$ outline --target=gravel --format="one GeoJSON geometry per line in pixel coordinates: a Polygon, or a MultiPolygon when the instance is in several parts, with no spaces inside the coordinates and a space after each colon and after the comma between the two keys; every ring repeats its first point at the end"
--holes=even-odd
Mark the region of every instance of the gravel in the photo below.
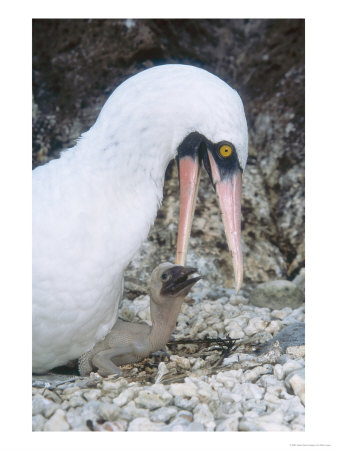
{"type": "MultiPolygon", "coordinates": [[[[90,377],[52,373],[33,377],[32,431],[39,431],[304,431],[305,384],[304,379],[305,356],[304,335],[304,303],[293,308],[287,306],[274,309],[254,306],[251,302],[251,294],[244,291],[237,297],[229,290],[218,299],[200,299],[200,291],[183,305],[171,343],[164,351],[153,355],[140,362],[123,367],[123,377],[110,376],[104,379],[96,373],[91,373],[90,377]],[[224,339],[228,336],[236,340],[231,350],[210,339],[224,339]],[[183,339],[190,339],[198,342],[175,343],[183,339]]],[[[146,294],[132,301],[125,299],[121,302],[120,316],[134,321],[149,321],[149,299],[146,294]]]]}

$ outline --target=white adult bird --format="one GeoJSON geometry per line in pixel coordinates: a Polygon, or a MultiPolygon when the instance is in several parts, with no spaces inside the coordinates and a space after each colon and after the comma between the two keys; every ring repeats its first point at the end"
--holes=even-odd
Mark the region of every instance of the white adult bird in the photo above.
{"type": "Polygon", "coordinates": [[[61,157],[33,170],[33,372],[41,373],[79,357],[105,336],[116,322],[119,302],[123,288],[123,272],[148,233],[162,199],[165,170],[170,160],[177,156],[179,168],[180,192],[180,212],[176,263],[184,266],[200,175],[200,168],[202,160],[217,192],[228,245],[232,253],[237,292],[241,286],[243,270],[240,230],[241,202],[241,174],[245,167],[248,153],[248,134],[243,105],[238,93],[219,78],[202,69],[186,65],[163,65],[146,70],[128,79],[113,92],[103,107],[96,122],[89,131],[82,135],[76,146],[62,153],[61,157]]]}

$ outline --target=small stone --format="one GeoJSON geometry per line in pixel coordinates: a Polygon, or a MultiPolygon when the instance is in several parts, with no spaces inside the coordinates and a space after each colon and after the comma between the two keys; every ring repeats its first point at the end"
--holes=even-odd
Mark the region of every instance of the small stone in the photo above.
{"type": "Polygon", "coordinates": [[[253,336],[251,335],[258,333],[256,332],[262,331],[266,328],[267,324],[267,322],[259,317],[255,317],[251,319],[250,319],[247,326],[244,330],[245,334],[248,336],[253,336]]]}
{"type": "Polygon", "coordinates": [[[66,419],[66,412],[61,409],[57,409],[51,418],[45,423],[44,427],[44,431],[68,431],[70,427],[69,426],[66,419]]]}
{"type": "Polygon", "coordinates": [[[304,298],[304,294],[301,290],[295,283],[285,280],[276,280],[263,283],[257,286],[252,293],[250,299],[250,303],[259,307],[267,307],[273,309],[280,309],[286,307],[290,307],[294,309],[302,305],[304,298]]]}
{"type": "Polygon", "coordinates": [[[263,389],[255,384],[251,383],[243,383],[245,384],[240,384],[235,386],[232,392],[238,394],[242,395],[243,398],[248,399],[252,398],[255,399],[260,399],[263,397],[264,391],[263,389]]]}
{"type": "Polygon", "coordinates": [[[170,358],[170,360],[176,363],[178,367],[180,367],[185,370],[189,370],[191,367],[189,359],[175,355],[171,355],[170,358]]]}
{"type": "Polygon", "coordinates": [[[45,398],[40,394],[38,394],[33,397],[32,402],[32,415],[36,415],[40,414],[47,418],[51,417],[54,413],[59,407],[59,405],[45,398]]]}
{"type": "Polygon", "coordinates": [[[240,402],[242,399],[242,395],[239,393],[233,393],[224,388],[219,388],[218,390],[218,394],[220,401],[225,403],[228,402],[240,402]]]}
{"type": "Polygon", "coordinates": [[[244,338],[245,335],[243,331],[239,329],[233,329],[228,332],[229,337],[233,339],[240,339],[244,338]]]}
{"type": "Polygon", "coordinates": [[[128,426],[128,424],[126,420],[121,419],[112,422],[108,421],[106,422],[101,425],[96,425],[97,429],[97,431],[106,431],[119,432],[126,431],[128,426]]]}
{"type": "Polygon", "coordinates": [[[118,419],[120,416],[120,408],[116,405],[112,403],[100,403],[99,412],[98,411],[100,419],[108,421],[112,421],[118,419]]]}
{"type": "Polygon", "coordinates": [[[249,303],[249,299],[239,295],[232,295],[229,300],[232,305],[247,304],[249,303]]]}
{"type": "Polygon", "coordinates": [[[286,378],[285,383],[288,389],[293,392],[299,397],[303,405],[305,405],[305,373],[304,369],[300,369],[293,372],[291,372],[286,378]]]}
{"type": "MultiPolygon", "coordinates": [[[[162,396],[150,390],[144,390],[139,392],[138,397],[135,398],[135,402],[136,406],[144,408],[151,410],[165,406],[169,404],[172,398],[172,396],[168,392],[164,392],[167,394],[162,396]]],[[[158,384],[153,386],[159,386],[158,384]]]]}
{"type": "Polygon", "coordinates": [[[303,360],[295,360],[289,359],[283,366],[283,370],[286,377],[289,373],[290,373],[303,368],[304,362],[303,360]]]}
{"type": "Polygon", "coordinates": [[[280,320],[272,320],[266,328],[265,331],[274,335],[274,334],[279,332],[282,327],[282,324],[280,320]]]}
{"type": "Polygon", "coordinates": [[[113,403],[118,406],[121,407],[125,405],[130,402],[134,397],[135,395],[135,391],[130,389],[128,389],[126,390],[121,392],[118,397],[117,397],[113,399],[113,403]]]}
{"type": "Polygon", "coordinates": [[[305,354],[305,346],[303,345],[301,346],[289,346],[286,351],[286,353],[292,357],[297,358],[304,358],[305,354]]]}
{"type": "Polygon", "coordinates": [[[83,393],[84,398],[88,401],[97,400],[101,395],[101,390],[97,389],[91,389],[83,393]]]}
{"type": "Polygon", "coordinates": [[[69,407],[74,407],[74,408],[82,406],[85,404],[86,404],[86,400],[82,397],[82,393],[79,391],[77,392],[69,398],[68,408],[69,407]]]}
{"type": "Polygon", "coordinates": [[[121,416],[127,420],[131,420],[136,417],[149,417],[149,410],[147,409],[141,408],[137,408],[134,401],[132,400],[125,406],[121,409],[121,416]]]}
{"type": "Polygon", "coordinates": [[[176,396],[178,395],[184,397],[190,397],[197,396],[197,389],[195,385],[193,383],[189,382],[190,383],[184,382],[186,383],[174,383],[170,385],[170,391],[172,395],[176,396]]]}
{"type": "Polygon", "coordinates": [[[174,405],[178,407],[179,408],[191,411],[191,409],[192,411],[195,407],[199,402],[199,400],[197,396],[193,396],[190,398],[183,397],[179,395],[175,395],[177,396],[174,396],[174,405]]]}
{"type": "Polygon", "coordinates": [[[71,429],[71,430],[82,431],[88,431],[89,429],[85,420],[82,415],[82,410],[79,408],[69,408],[69,409],[66,413],[66,419],[71,429]]]}
{"type": "Polygon", "coordinates": [[[238,427],[239,421],[238,417],[231,417],[229,418],[224,420],[217,424],[216,429],[216,431],[238,431],[238,427]]]}
{"type": "Polygon", "coordinates": [[[177,431],[188,431],[189,427],[191,424],[193,420],[193,416],[191,412],[182,410],[183,411],[179,411],[174,420],[168,425],[162,428],[161,431],[168,431],[172,432],[177,431]]]}
{"type": "Polygon", "coordinates": [[[297,286],[304,292],[305,290],[305,270],[306,269],[302,268],[299,273],[295,278],[293,281],[293,283],[297,286]]]}
{"type": "Polygon", "coordinates": [[[271,311],[271,315],[270,313],[272,319],[276,319],[283,320],[291,313],[292,309],[288,307],[280,310],[275,310],[271,311]]]}
{"type": "Polygon", "coordinates": [[[165,424],[155,423],[151,422],[148,418],[144,417],[138,417],[131,421],[128,427],[128,431],[160,431],[162,427],[165,424]]]}
{"type": "Polygon", "coordinates": [[[301,322],[295,321],[294,323],[283,328],[280,332],[275,335],[274,339],[278,341],[284,353],[288,347],[296,346],[300,346],[305,344],[305,325],[301,322]]]}
{"type": "Polygon", "coordinates": [[[40,414],[36,414],[38,415],[34,415],[32,419],[32,431],[43,431],[44,425],[46,423],[46,419],[40,414]]]}
{"type": "Polygon", "coordinates": [[[267,368],[263,366],[258,366],[254,368],[245,372],[244,373],[245,381],[250,382],[254,382],[258,380],[261,376],[269,372],[268,368],[267,368]]]}
{"type": "Polygon", "coordinates": [[[284,373],[283,368],[281,364],[276,364],[274,367],[274,374],[278,380],[282,380],[284,376],[284,373]]]}
{"type": "Polygon", "coordinates": [[[169,420],[176,415],[178,411],[177,407],[173,406],[169,406],[167,407],[163,407],[155,410],[150,413],[150,419],[155,422],[165,422],[169,420]]]}
{"type": "Polygon", "coordinates": [[[214,430],[216,425],[214,419],[214,417],[209,408],[207,404],[203,403],[201,403],[196,406],[194,410],[194,420],[204,425],[206,431],[212,431],[214,430]]]}

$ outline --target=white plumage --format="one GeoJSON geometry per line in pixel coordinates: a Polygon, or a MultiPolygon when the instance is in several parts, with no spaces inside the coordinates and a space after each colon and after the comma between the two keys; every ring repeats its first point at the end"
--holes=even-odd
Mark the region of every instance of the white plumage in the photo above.
{"type": "Polygon", "coordinates": [[[117,319],[118,306],[123,286],[123,272],[149,231],[161,201],[165,170],[169,161],[176,155],[178,146],[189,133],[197,131],[212,142],[231,141],[235,146],[241,167],[245,167],[247,156],[247,127],[242,103],[238,94],[223,81],[204,70],[184,65],[165,65],[149,69],[130,78],[117,88],[106,102],[94,126],[82,136],[75,147],[62,153],[60,158],[33,170],[33,371],[41,373],[80,356],[106,335],[117,319]]]}

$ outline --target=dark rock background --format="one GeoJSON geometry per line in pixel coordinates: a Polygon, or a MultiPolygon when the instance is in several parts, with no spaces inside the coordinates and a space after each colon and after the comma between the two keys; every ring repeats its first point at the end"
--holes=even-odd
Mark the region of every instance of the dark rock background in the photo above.
{"type": "MultiPolygon", "coordinates": [[[[131,75],[155,65],[166,63],[187,63],[206,69],[222,78],[239,92],[245,106],[250,138],[248,163],[244,176],[242,214],[242,231],[244,258],[244,282],[246,286],[265,281],[282,278],[292,280],[304,265],[304,20],[283,19],[279,20],[203,20],[73,20],[33,20],[33,167],[59,156],[60,150],[74,145],[77,138],[93,124],[102,106],[115,87],[131,75]]],[[[211,297],[220,294],[224,282],[227,287],[232,286],[233,272],[215,195],[204,170],[193,225],[187,264],[197,264],[212,289],[211,297]]],[[[178,188],[176,167],[172,162],[167,171],[163,204],[148,240],[130,265],[126,275],[126,295],[132,297],[147,291],[146,282],[150,271],[157,262],[174,259],[178,212],[178,188]]]]}

